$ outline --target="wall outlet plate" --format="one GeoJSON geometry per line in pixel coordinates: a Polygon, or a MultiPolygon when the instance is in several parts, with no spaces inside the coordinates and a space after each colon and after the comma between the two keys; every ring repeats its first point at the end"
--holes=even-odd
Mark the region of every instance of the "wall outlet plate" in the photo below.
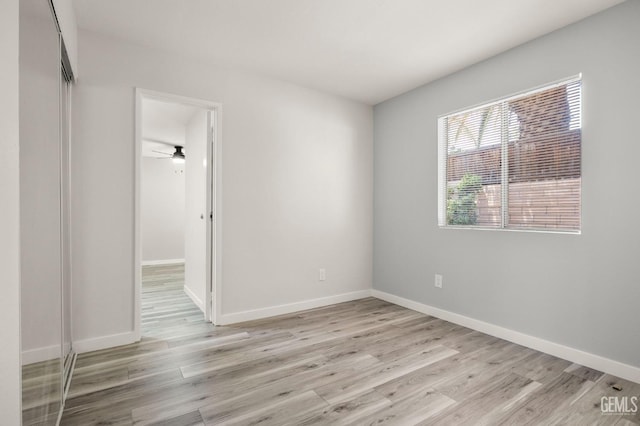
{"type": "Polygon", "coordinates": [[[443,284],[443,276],[439,274],[435,274],[435,279],[434,286],[437,288],[442,288],[443,284]]]}
{"type": "Polygon", "coordinates": [[[326,271],[324,268],[320,268],[319,271],[318,276],[318,280],[321,281],[325,281],[326,279],[326,271]]]}

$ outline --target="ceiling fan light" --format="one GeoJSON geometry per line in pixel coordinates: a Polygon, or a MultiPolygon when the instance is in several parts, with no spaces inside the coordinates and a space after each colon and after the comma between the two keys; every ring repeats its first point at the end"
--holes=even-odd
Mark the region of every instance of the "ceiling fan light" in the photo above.
{"type": "Polygon", "coordinates": [[[172,154],[171,158],[173,159],[174,164],[184,164],[185,162],[185,156],[182,150],[184,148],[180,146],[175,146],[176,151],[172,154]]]}

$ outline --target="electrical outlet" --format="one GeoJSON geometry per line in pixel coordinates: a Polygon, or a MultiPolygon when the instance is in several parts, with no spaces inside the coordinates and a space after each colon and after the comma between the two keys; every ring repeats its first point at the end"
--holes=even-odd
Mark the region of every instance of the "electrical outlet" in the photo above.
{"type": "Polygon", "coordinates": [[[435,281],[434,286],[437,288],[442,288],[443,284],[443,276],[439,274],[435,274],[435,281]]]}
{"type": "Polygon", "coordinates": [[[326,279],[326,270],[324,268],[320,268],[319,270],[318,277],[319,281],[325,281],[326,279]]]}

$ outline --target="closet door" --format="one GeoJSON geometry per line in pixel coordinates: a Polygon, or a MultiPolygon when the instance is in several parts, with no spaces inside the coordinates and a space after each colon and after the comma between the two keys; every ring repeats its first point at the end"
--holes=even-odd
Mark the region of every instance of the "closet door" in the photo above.
{"type": "Polygon", "coordinates": [[[60,87],[60,55],[59,36],[47,0],[20,0],[20,126],[21,256],[21,326],[23,369],[23,425],[55,425],[62,406],[62,244],[60,129],[59,91],[60,87]]]}
{"type": "Polygon", "coordinates": [[[71,95],[71,84],[67,73],[62,68],[60,83],[60,159],[61,187],[62,251],[62,325],[63,387],[64,391],[68,388],[73,362],[73,353],[71,335],[71,250],[70,227],[71,223],[70,212],[70,139],[71,95]]]}

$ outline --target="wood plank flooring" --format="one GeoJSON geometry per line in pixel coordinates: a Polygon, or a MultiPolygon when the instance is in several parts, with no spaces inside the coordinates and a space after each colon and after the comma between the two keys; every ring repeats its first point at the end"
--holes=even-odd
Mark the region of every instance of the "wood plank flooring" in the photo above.
{"type": "Polygon", "coordinates": [[[640,424],[640,416],[602,415],[600,405],[602,396],[640,396],[640,385],[376,299],[370,298],[232,326],[216,327],[204,322],[202,313],[182,291],[183,269],[181,265],[146,267],[143,280],[143,340],[136,344],[79,355],[61,425],[321,425],[325,424],[356,425],[585,425],[590,424],[628,426],[640,424]]]}
{"type": "Polygon", "coordinates": [[[41,425],[52,425],[56,423],[61,406],[61,392],[62,388],[61,381],[62,376],[60,359],[55,359],[22,366],[22,426],[41,425]]]}

